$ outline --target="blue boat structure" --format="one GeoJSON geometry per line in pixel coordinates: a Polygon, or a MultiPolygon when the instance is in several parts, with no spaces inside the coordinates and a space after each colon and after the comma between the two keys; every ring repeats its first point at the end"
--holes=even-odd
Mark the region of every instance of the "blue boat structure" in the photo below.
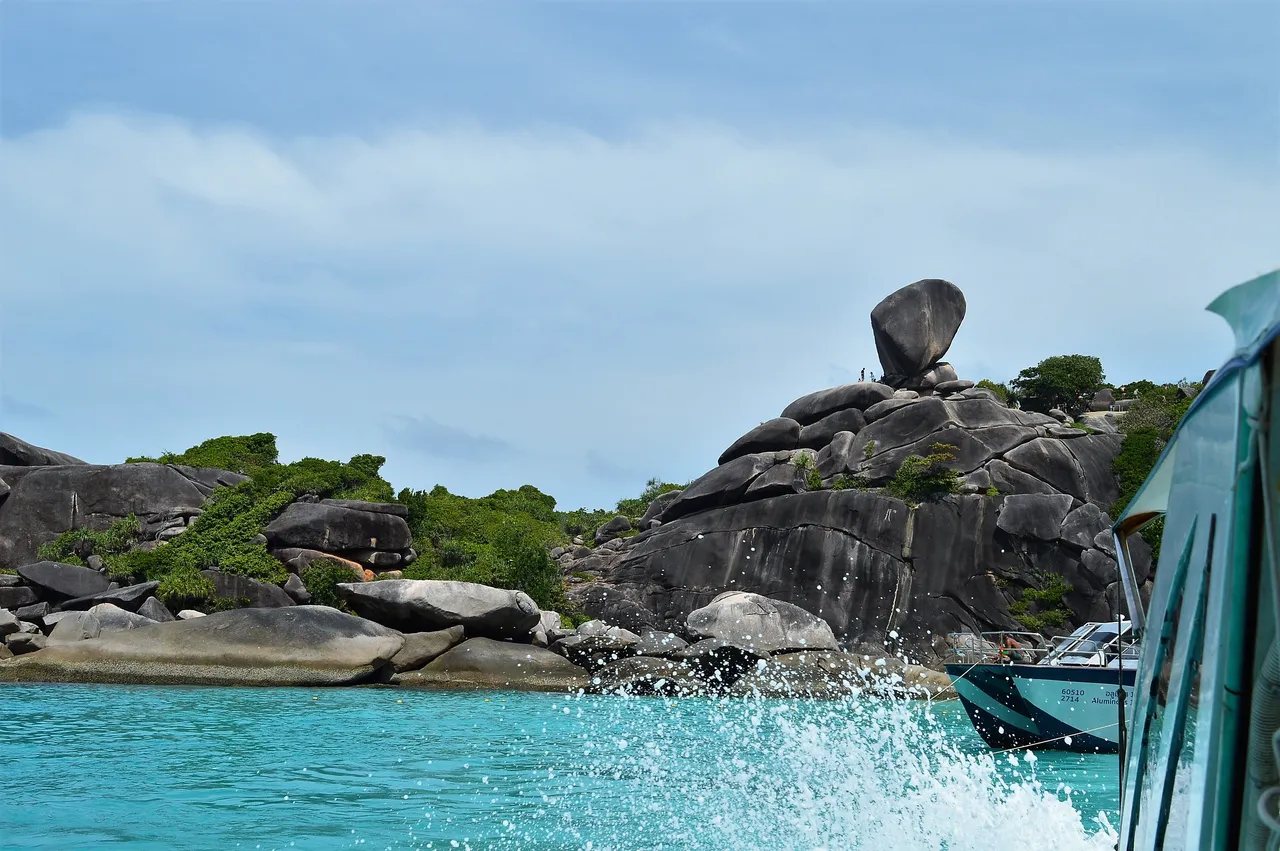
{"type": "Polygon", "coordinates": [[[946,670],[975,729],[989,746],[998,750],[1033,748],[1112,754],[1119,750],[1121,735],[1118,710],[1121,688],[1130,702],[1139,658],[1132,621],[1124,619],[1114,622],[1090,622],[1047,646],[1037,633],[983,633],[980,637],[949,635],[954,651],[946,670]]]}
{"type": "Polygon", "coordinates": [[[1119,851],[1277,849],[1280,840],[1280,518],[1280,270],[1223,292],[1208,308],[1228,321],[1235,335],[1235,350],[1194,400],[1138,494],[1114,524],[1118,562],[1141,650],[1132,699],[1127,702],[1127,742],[1122,745],[1119,851]],[[1146,525],[1162,517],[1164,523],[1155,581],[1147,611],[1141,609],[1127,543],[1146,525]]]}

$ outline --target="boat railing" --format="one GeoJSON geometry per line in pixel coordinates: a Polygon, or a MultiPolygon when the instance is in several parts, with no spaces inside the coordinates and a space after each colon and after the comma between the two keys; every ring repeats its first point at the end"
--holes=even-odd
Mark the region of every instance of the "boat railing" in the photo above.
{"type": "Polygon", "coordinates": [[[1065,635],[1053,636],[1047,640],[1039,633],[1025,632],[997,631],[978,633],[952,633],[947,636],[949,651],[947,661],[956,664],[1059,664],[1098,667],[1114,667],[1122,664],[1127,668],[1137,664],[1139,644],[1125,636],[1102,647],[1082,648],[1079,636],[1065,635]]]}

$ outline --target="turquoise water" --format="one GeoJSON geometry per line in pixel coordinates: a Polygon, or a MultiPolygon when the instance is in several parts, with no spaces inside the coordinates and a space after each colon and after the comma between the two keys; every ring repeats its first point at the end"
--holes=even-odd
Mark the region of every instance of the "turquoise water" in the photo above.
{"type": "Polygon", "coordinates": [[[1116,824],[1116,757],[1044,753],[1032,758],[990,755],[955,703],[857,701],[841,704],[758,703],[373,689],[324,690],[28,685],[0,686],[0,834],[5,848],[254,849],[667,849],[845,849],[971,851],[1006,849],[1110,849],[1114,840],[1099,817],[1116,824]]]}

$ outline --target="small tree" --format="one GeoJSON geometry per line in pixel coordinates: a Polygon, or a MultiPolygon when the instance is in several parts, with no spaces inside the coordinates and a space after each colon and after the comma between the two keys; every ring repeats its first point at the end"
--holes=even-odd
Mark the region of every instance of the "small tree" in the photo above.
{"type": "Polygon", "coordinates": [[[1035,366],[1024,369],[1010,382],[1012,391],[1023,408],[1044,413],[1056,407],[1074,415],[1085,409],[1093,395],[1102,385],[1105,378],[1100,358],[1075,354],[1047,358],[1035,366]]]}
{"type": "Polygon", "coordinates": [[[952,444],[934,443],[928,456],[910,455],[903,460],[898,470],[887,485],[888,492],[908,503],[917,503],[959,492],[962,484],[958,472],[949,465],[956,461],[958,448],[952,444]]]}

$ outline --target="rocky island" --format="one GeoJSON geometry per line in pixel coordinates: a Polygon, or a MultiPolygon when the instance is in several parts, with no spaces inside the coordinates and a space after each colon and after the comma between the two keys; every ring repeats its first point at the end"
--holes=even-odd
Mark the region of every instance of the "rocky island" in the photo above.
{"type": "MultiPolygon", "coordinates": [[[[554,500],[527,486],[476,501],[486,511],[516,512],[521,520],[479,543],[462,539],[448,491],[393,493],[377,473],[384,459],[358,455],[346,464],[309,459],[281,466],[271,435],[214,439],[181,455],[97,466],[0,434],[0,681],[479,687],[683,695],[831,697],[866,690],[889,694],[945,695],[948,679],[938,671],[951,635],[997,629],[1058,631],[1079,622],[1115,618],[1121,603],[1108,517],[1123,495],[1124,408],[1109,388],[1096,388],[1073,412],[1054,406],[1043,412],[1012,406],[1004,386],[964,379],[944,358],[966,314],[964,293],[947,281],[929,278],[897,290],[870,312],[882,377],[808,393],[732,442],[709,472],[680,487],[664,486],[628,514],[596,513],[590,525],[554,511],[554,500]]],[[[1143,547],[1134,553],[1140,581],[1149,578],[1152,553],[1143,547]]]]}

